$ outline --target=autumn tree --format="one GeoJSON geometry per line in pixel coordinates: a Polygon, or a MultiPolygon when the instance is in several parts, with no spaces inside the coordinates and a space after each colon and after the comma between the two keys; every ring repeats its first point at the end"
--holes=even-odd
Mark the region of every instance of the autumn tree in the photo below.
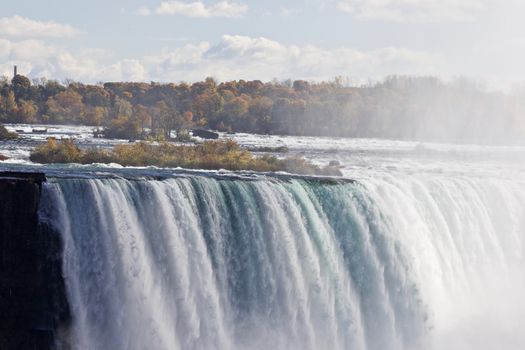
{"type": "Polygon", "coordinates": [[[192,110],[195,120],[206,120],[211,126],[215,126],[217,122],[217,118],[219,114],[223,107],[224,102],[221,96],[216,92],[211,93],[207,92],[196,96],[193,100],[192,110]]]}
{"type": "Polygon", "coordinates": [[[258,97],[251,100],[248,109],[248,114],[251,127],[254,129],[260,130],[261,133],[271,133],[271,118],[273,105],[273,101],[267,97],[261,96],[263,97],[258,97]]]}
{"type": "Polygon", "coordinates": [[[3,98],[0,105],[0,114],[3,115],[3,120],[12,122],[16,121],[16,114],[18,110],[18,106],[16,101],[14,92],[10,89],[7,93],[7,96],[3,97],[3,98]]]}
{"type": "Polygon", "coordinates": [[[85,87],[85,89],[83,92],[84,99],[84,103],[87,105],[105,107],[109,107],[111,102],[110,92],[104,89],[103,87],[95,85],[90,85],[85,87]]]}
{"type": "Polygon", "coordinates": [[[132,116],[133,108],[132,104],[127,100],[123,98],[119,98],[117,97],[114,104],[113,112],[113,116],[119,117],[123,116],[124,117],[129,118],[132,116]]]}
{"type": "Polygon", "coordinates": [[[223,117],[220,119],[223,124],[224,131],[232,131],[234,127],[238,126],[240,130],[245,131],[247,128],[247,116],[249,104],[248,102],[249,98],[245,95],[241,96],[235,97],[230,100],[224,104],[223,113],[223,117]]]}
{"type": "Polygon", "coordinates": [[[97,126],[101,126],[107,118],[108,114],[108,110],[106,107],[90,105],[86,106],[84,122],[88,125],[97,126]]]}
{"type": "Polygon", "coordinates": [[[148,108],[140,104],[138,104],[133,107],[133,114],[134,118],[138,120],[140,122],[142,129],[149,128],[151,128],[152,124],[152,117],[150,112],[148,108]]]}
{"type": "Polygon", "coordinates": [[[82,96],[78,93],[69,89],[59,93],[52,97],[50,97],[46,103],[47,110],[45,119],[50,122],[61,123],[69,122],[72,123],[81,123],[84,119],[84,113],[85,107],[82,101],[82,96]]]}
{"type": "Polygon", "coordinates": [[[140,122],[136,119],[124,116],[125,115],[119,115],[117,118],[113,119],[108,127],[104,131],[105,136],[111,138],[116,138],[133,140],[141,138],[142,130],[140,122]]]}
{"type": "Polygon", "coordinates": [[[37,122],[37,118],[38,108],[35,102],[31,101],[20,100],[19,107],[17,112],[18,122],[23,123],[35,123],[37,122]]]}
{"type": "Polygon", "coordinates": [[[152,128],[153,134],[159,135],[163,135],[164,137],[169,138],[171,129],[170,122],[172,111],[169,107],[165,101],[158,101],[152,110],[153,111],[152,118],[152,128]]]}

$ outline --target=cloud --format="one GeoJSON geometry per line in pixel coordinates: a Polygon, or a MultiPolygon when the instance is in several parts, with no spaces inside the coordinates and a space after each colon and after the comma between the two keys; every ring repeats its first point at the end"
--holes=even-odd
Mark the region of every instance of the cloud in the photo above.
{"type": "Polygon", "coordinates": [[[281,15],[284,16],[289,16],[296,15],[301,13],[301,10],[293,8],[291,8],[281,7],[280,12],[281,15]]]}
{"type": "Polygon", "coordinates": [[[150,9],[147,7],[142,7],[137,10],[137,14],[141,16],[148,16],[152,14],[150,9]]]}
{"type": "Polygon", "coordinates": [[[141,81],[147,80],[144,67],[138,60],[128,59],[120,60],[113,63],[106,63],[108,54],[99,49],[88,49],[73,53],[63,48],[48,44],[40,40],[33,40],[12,41],[5,39],[0,39],[0,75],[11,76],[14,64],[18,66],[19,72],[32,78],[45,77],[51,79],[62,80],[68,78],[85,82],[134,80],[141,81]]]}
{"type": "Polygon", "coordinates": [[[241,17],[248,9],[247,5],[226,1],[221,1],[208,6],[201,1],[188,2],[178,1],[164,1],[159,6],[152,10],[147,7],[140,8],[137,12],[138,14],[143,16],[156,15],[178,15],[196,18],[210,18],[214,17],[235,18],[241,17]]]}
{"type": "Polygon", "coordinates": [[[110,81],[194,81],[201,80],[207,76],[212,76],[220,80],[247,79],[257,79],[268,81],[274,78],[287,79],[327,80],[340,75],[352,77],[355,81],[365,81],[369,78],[378,79],[390,74],[437,74],[441,63],[440,58],[428,53],[401,48],[388,47],[365,51],[347,47],[326,48],[310,45],[305,46],[287,45],[262,37],[251,37],[236,35],[224,35],[219,42],[212,44],[205,42],[187,44],[172,50],[148,56],[116,60],[112,59],[110,55],[99,50],[85,50],[73,53],[63,48],[47,44],[38,40],[24,40],[16,42],[0,38],[0,74],[10,75],[14,64],[18,64],[20,72],[33,78],[44,76],[51,79],[62,79],[69,78],[85,82],[110,81]]]}
{"type": "Polygon", "coordinates": [[[388,47],[375,50],[364,51],[346,47],[326,48],[310,45],[306,46],[286,45],[263,37],[257,38],[235,35],[225,35],[215,46],[205,42],[198,45],[189,45],[177,50],[148,58],[148,66],[157,68],[151,72],[155,79],[165,77],[173,79],[193,81],[212,75],[220,80],[241,79],[258,79],[265,80],[291,78],[298,78],[312,80],[326,80],[341,75],[350,76],[364,80],[368,78],[380,78],[386,75],[397,73],[402,74],[428,74],[437,72],[440,62],[439,58],[427,53],[400,48],[388,47]]]}
{"type": "Polygon", "coordinates": [[[68,24],[62,24],[52,21],[38,21],[15,15],[16,16],[0,18],[0,35],[12,37],[51,38],[62,38],[73,37],[79,34],[81,32],[68,24]]]}
{"type": "Polygon", "coordinates": [[[451,21],[469,21],[474,19],[478,11],[484,8],[484,0],[339,0],[336,5],[337,9],[350,14],[356,18],[366,20],[382,20],[402,22],[428,22],[451,21]]]}

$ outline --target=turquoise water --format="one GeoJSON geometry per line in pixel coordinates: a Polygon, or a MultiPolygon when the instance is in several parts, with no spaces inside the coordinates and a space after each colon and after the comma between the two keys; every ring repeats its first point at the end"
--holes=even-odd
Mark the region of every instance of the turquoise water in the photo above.
{"type": "Polygon", "coordinates": [[[205,176],[193,173],[181,176],[119,178],[97,177],[91,174],[81,177],[53,176],[45,186],[40,217],[52,223],[65,238],[64,273],[74,321],[72,333],[75,346],[80,349],[272,349],[522,349],[525,337],[519,328],[525,318],[524,288],[525,182],[508,179],[453,175],[361,176],[359,182],[331,182],[262,176],[230,177],[205,176]]]}

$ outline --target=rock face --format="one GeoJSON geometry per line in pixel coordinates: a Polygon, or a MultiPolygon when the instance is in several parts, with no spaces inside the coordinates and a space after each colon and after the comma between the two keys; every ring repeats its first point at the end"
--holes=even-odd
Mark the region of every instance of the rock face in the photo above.
{"type": "Polygon", "coordinates": [[[215,132],[207,130],[201,129],[193,129],[192,132],[193,136],[202,137],[200,138],[209,139],[217,139],[219,138],[219,134],[215,132]]]}
{"type": "Polygon", "coordinates": [[[42,174],[0,172],[0,349],[44,349],[67,348],[67,331],[70,318],[69,309],[65,294],[65,289],[61,266],[62,246],[60,235],[46,225],[39,223],[38,210],[42,184],[46,177],[42,174]]]}

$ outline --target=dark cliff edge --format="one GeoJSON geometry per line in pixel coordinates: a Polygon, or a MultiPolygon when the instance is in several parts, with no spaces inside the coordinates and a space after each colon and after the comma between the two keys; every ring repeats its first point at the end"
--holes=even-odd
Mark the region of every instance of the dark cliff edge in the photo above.
{"type": "Polygon", "coordinates": [[[67,332],[70,321],[70,314],[65,292],[64,280],[62,274],[62,242],[59,234],[47,225],[39,222],[38,213],[42,185],[46,180],[45,175],[41,173],[0,172],[0,349],[35,349],[68,349],[67,332]]]}

